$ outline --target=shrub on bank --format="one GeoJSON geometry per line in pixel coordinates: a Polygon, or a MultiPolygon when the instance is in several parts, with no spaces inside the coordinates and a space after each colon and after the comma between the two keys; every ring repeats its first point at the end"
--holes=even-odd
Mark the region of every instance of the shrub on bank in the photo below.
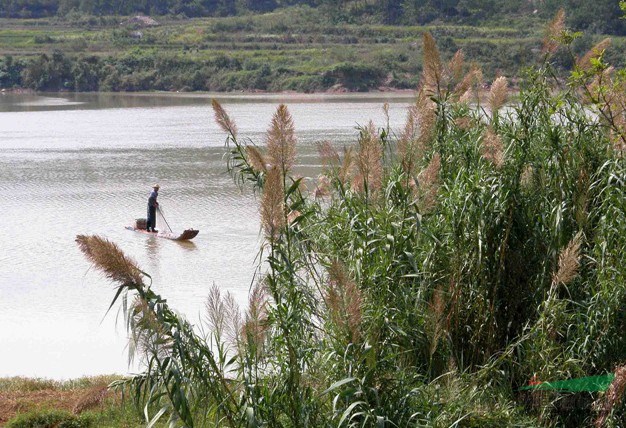
{"type": "Polygon", "coordinates": [[[67,411],[57,410],[39,410],[19,415],[7,423],[5,428],[88,428],[93,426],[93,421],[88,417],[75,415],[67,411]]]}

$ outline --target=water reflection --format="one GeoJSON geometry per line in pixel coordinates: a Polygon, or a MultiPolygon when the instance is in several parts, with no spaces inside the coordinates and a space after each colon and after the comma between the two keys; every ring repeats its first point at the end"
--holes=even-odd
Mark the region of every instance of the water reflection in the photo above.
{"type": "Polygon", "coordinates": [[[286,103],[292,105],[303,103],[377,103],[381,105],[385,102],[409,102],[415,98],[413,92],[381,93],[327,94],[252,94],[222,93],[113,93],[52,93],[30,94],[4,93],[0,98],[0,112],[39,111],[72,110],[123,108],[153,108],[179,106],[191,106],[210,105],[210,100],[214,98],[225,104],[269,104],[286,103]]]}
{"type": "Polygon", "coordinates": [[[173,241],[185,251],[192,252],[192,251],[196,251],[198,248],[194,242],[192,241],[173,241]]]}
{"type": "Polygon", "coordinates": [[[159,270],[159,264],[160,256],[159,258],[161,243],[161,239],[154,236],[146,236],[141,238],[145,240],[146,258],[149,262],[148,269],[153,272],[159,270]]]}

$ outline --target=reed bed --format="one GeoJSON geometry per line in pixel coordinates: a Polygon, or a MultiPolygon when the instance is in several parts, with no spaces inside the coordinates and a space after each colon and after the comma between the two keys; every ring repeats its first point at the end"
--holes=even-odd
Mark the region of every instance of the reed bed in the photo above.
{"type": "Polygon", "coordinates": [[[225,132],[229,154],[227,165],[238,183],[259,189],[264,242],[248,308],[234,309],[232,299],[216,290],[209,296],[207,322],[200,329],[176,314],[154,290],[147,276],[109,240],[81,235],[76,239],[87,258],[119,285],[113,304],[122,299],[137,356],[143,358],[145,373],[114,385],[128,392],[143,408],[150,424],[166,416],[174,426],[318,427],[323,426],[486,426],[623,425],[626,283],[626,208],[622,80],[603,60],[603,50],[596,50],[577,67],[567,85],[552,78],[550,59],[561,50],[567,52],[574,36],[563,27],[561,13],[549,27],[540,64],[527,72],[515,104],[508,104],[508,79],[499,76],[484,95],[481,70],[464,63],[461,53],[447,63],[441,59],[432,35],[424,35],[424,70],[414,106],[409,109],[405,128],[397,131],[371,123],[362,127],[357,143],[340,151],[328,142],[319,144],[324,170],[315,191],[306,189],[292,171],[297,148],[296,132],[286,105],[279,106],[268,129],[266,144],[255,145],[239,136],[233,118],[214,100],[215,119],[225,132]],[[569,379],[615,372],[617,379],[607,393],[520,392],[531,382],[569,379]]]}

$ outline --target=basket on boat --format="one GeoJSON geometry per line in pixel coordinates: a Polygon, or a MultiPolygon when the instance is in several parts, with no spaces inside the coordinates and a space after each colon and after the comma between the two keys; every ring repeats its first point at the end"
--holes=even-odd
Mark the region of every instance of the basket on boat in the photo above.
{"type": "Polygon", "coordinates": [[[147,219],[143,218],[138,218],[140,219],[135,219],[135,228],[138,229],[145,230],[147,226],[147,219]]]}

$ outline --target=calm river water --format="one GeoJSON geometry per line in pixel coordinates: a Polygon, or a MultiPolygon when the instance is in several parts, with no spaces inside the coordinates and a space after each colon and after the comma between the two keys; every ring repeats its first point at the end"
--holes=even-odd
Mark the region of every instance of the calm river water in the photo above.
{"type": "MultiPolygon", "coordinates": [[[[153,277],[153,288],[193,323],[199,321],[209,288],[214,284],[231,293],[245,307],[259,242],[258,202],[250,189],[239,190],[225,170],[224,133],[214,124],[209,95],[103,94],[66,94],[32,95],[0,94],[0,309],[0,376],[25,376],[65,379],[89,375],[133,372],[127,362],[126,333],[117,306],[105,317],[115,287],[92,268],[73,242],[77,234],[98,234],[111,240],[153,277]],[[144,217],[147,197],[153,182],[161,185],[159,199],[171,229],[199,228],[200,234],[191,242],[181,243],[148,236],[123,229],[137,217],[144,217]]],[[[298,137],[299,173],[313,178],[319,171],[314,142],[327,139],[340,144],[356,141],[357,125],[365,125],[370,119],[380,126],[384,125],[383,104],[389,101],[391,125],[397,129],[403,124],[412,95],[340,95],[230,96],[216,95],[238,126],[240,135],[261,144],[272,115],[279,103],[286,103],[293,115],[298,137]]],[[[166,227],[161,220],[157,229],[166,227]]]]}

